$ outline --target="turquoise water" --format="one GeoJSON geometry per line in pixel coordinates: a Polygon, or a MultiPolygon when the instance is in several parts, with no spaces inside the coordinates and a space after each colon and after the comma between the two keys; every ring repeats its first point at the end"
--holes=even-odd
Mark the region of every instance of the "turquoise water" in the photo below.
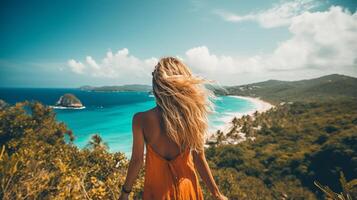
{"type": "MultiPolygon", "coordinates": [[[[138,112],[147,110],[155,106],[155,102],[154,99],[144,102],[122,105],[106,108],[89,109],[79,110],[57,110],[58,115],[57,116],[60,121],[64,121],[74,132],[76,136],[75,144],[81,147],[85,146],[93,133],[97,133],[100,135],[110,148],[110,151],[120,151],[124,152],[128,155],[131,151],[132,140],[131,129],[132,118],[135,113],[138,112]]],[[[214,130],[220,127],[226,123],[224,119],[231,117],[233,118],[232,114],[239,112],[244,113],[254,108],[254,105],[249,101],[232,97],[219,97],[215,102],[215,112],[209,116],[210,122],[210,130],[214,130]]]]}
{"type": "MultiPolygon", "coordinates": [[[[144,92],[88,92],[75,89],[26,89],[0,88],[0,98],[9,103],[13,103],[26,100],[36,100],[48,105],[53,105],[62,94],[70,92],[76,95],[87,108],[80,110],[74,110],[64,109],[66,110],[55,109],[57,119],[66,123],[69,128],[73,130],[75,137],[74,143],[81,148],[85,147],[93,134],[99,134],[107,144],[112,152],[120,151],[130,155],[132,142],[131,125],[133,115],[137,112],[148,110],[155,106],[155,99],[144,92]]],[[[235,113],[245,113],[255,109],[255,105],[248,100],[228,96],[216,97],[218,98],[214,101],[215,105],[215,112],[209,116],[210,124],[210,130],[213,131],[226,124],[227,119],[232,119],[235,113]]]]}

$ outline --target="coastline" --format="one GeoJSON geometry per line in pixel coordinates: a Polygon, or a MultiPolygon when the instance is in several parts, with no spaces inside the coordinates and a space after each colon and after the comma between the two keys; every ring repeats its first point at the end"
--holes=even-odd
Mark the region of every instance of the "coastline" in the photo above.
{"type": "Polygon", "coordinates": [[[73,107],[59,106],[49,106],[50,108],[57,109],[70,109],[79,110],[87,108],[85,106],[77,107],[73,107]]]}
{"type": "Polygon", "coordinates": [[[235,116],[236,117],[239,118],[245,115],[248,115],[253,116],[253,114],[257,111],[260,113],[266,112],[275,106],[267,102],[262,100],[259,98],[243,96],[233,95],[227,95],[227,96],[235,98],[248,100],[254,104],[254,109],[250,110],[246,112],[240,112],[230,113],[230,116],[224,117],[223,120],[225,122],[224,125],[216,127],[212,130],[210,130],[208,136],[207,134],[207,139],[214,135],[218,129],[224,132],[227,132],[231,126],[231,122],[235,116]]]}
{"type": "Polygon", "coordinates": [[[251,101],[255,105],[255,109],[244,113],[244,115],[253,115],[257,110],[260,113],[264,112],[274,107],[275,106],[259,98],[250,97],[244,96],[228,95],[228,96],[241,99],[245,99],[251,101]]]}

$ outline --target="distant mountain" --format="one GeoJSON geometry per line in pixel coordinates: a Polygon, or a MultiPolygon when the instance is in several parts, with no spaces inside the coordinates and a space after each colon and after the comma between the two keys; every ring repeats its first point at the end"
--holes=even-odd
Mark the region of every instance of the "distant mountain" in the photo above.
{"type": "Polygon", "coordinates": [[[148,92],[152,90],[152,86],[148,85],[136,84],[127,84],[129,85],[113,86],[103,86],[97,87],[91,86],[85,85],[87,86],[81,86],[80,89],[83,90],[87,91],[104,92],[116,92],[133,91],[137,91],[148,92]]]}
{"type": "Polygon", "coordinates": [[[256,83],[237,86],[229,86],[223,88],[226,90],[219,89],[215,90],[216,94],[229,95],[236,95],[258,97],[271,102],[276,103],[292,101],[319,101],[334,100],[344,98],[353,98],[357,99],[357,78],[336,74],[331,74],[323,77],[312,79],[296,81],[286,81],[272,80],[256,83]]]}

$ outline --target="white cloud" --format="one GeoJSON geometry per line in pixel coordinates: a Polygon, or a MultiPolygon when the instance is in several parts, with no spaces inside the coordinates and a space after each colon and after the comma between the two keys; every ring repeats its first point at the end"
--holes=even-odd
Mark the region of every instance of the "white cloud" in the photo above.
{"type": "Polygon", "coordinates": [[[199,72],[211,72],[217,70],[218,66],[218,60],[219,58],[215,55],[210,54],[209,49],[205,46],[200,46],[202,47],[197,47],[187,50],[185,54],[187,59],[186,58],[186,62],[195,67],[196,71],[199,72]]]}
{"type": "Polygon", "coordinates": [[[98,65],[94,59],[90,56],[87,56],[86,59],[86,63],[87,61],[88,65],[95,69],[100,69],[100,65],[99,67],[98,65]]]}
{"type": "Polygon", "coordinates": [[[193,67],[196,73],[209,74],[216,74],[222,71],[225,73],[235,73],[244,71],[244,67],[242,62],[238,58],[234,58],[230,56],[222,55],[217,55],[210,53],[209,49],[205,46],[201,46],[190,49],[185,52],[185,57],[182,59],[189,64],[188,65],[193,67]]]}
{"type": "Polygon", "coordinates": [[[193,72],[209,79],[217,81],[224,84],[231,83],[239,83],[239,75],[249,73],[249,74],[260,73],[264,71],[264,67],[262,64],[263,60],[260,56],[242,57],[236,57],[224,55],[218,55],[214,54],[209,51],[208,47],[204,46],[200,46],[187,50],[183,59],[186,64],[191,67],[193,72]]]}
{"type": "Polygon", "coordinates": [[[332,6],[329,10],[322,12],[305,12],[300,15],[291,18],[289,30],[293,36],[291,38],[279,44],[278,47],[269,54],[261,54],[245,57],[237,57],[211,54],[206,46],[193,48],[187,51],[185,61],[198,73],[204,72],[212,78],[226,82],[233,79],[240,74],[253,74],[257,76],[269,76],[269,74],[289,74],[293,73],[298,77],[305,74],[313,71],[318,74],[335,73],[341,73],[353,75],[357,75],[357,11],[353,14],[339,7],[332,6]]]}
{"type": "Polygon", "coordinates": [[[68,64],[71,70],[76,73],[81,74],[82,74],[85,68],[85,66],[80,62],[75,61],[75,60],[72,59],[68,61],[68,64]]]}
{"type": "Polygon", "coordinates": [[[130,81],[130,79],[136,80],[141,79],[145,80],[149,80],[150,73],[153,68],[158,61],[159,60],[153,57],[145,60],[141,60],[134,56],[129,54],[129,49],[125,48],[113,53],[110,49],[106,54],[106,56],[99,63],[90,56],[87,56],[85,60],[85,65],[80,62],[72,59],[67,62],[73,72],[80,74],[84,73],[94,77],[114,78],[118,78],[130,81]]]}
{"type": "MultiPolygon", "coordinates": [[[[183,56],[177,56],[193,69],[192,71],[200,75],[219,82],[223,84],[238,84],[246,82],[262,80],[270,78],[287,79],[292,79],[311,78],[311,76],[318,76],[333,73],[339,73],[356,76],[357,72],[357,12],[352,13],[340,7],[333,6],[329,9],[322,12],[313,12],[307,11],[291,18],[289,24],[288,29],[291,34],[291,38],[281,43],[270,53],[241,57],[229,55],[220,55],[213,53],[205,46],[195,47],[187,50],[183,56]]],[[[67,61],[70,67],[76,73],[87,74],[98,77],[117,78],[125,82],[150,83],[151,78],[150,74],[158,60],[157,58],[140,59],[130,54],[128,49],[125,48],[115,53],[108,51],[104,59],[100,62],[95,61],[91,56],[86,57],[85,65],[78,61],[72,60],[67,61]]]]}
{"type": "Polygon", "coordinates": [[[318,6],[318,2],[311,0],[295,0],[293,1],[286,1],[282,3],[276,5],[269,9],[256,12],[249,13],[245,15],[239,15],[224,11],[220,10],[215,12],[217,14],[221,16],[224,20],[233,22],[254,21],[258,22],[262,27],[266,28],[270,28],[289,25],[293,17],[297,16],[306,11],[308,11],[318,6]]]}
{"type": "Polygon", "coordinates": [[[289,30],[294,35],[290,39],[280,44],[267,61],[268,68],[280,69],[303,68],[310,67],[324,69],[329,68],[327,69],[350,67],[356,66],[357,53],[357,11],[353,14],[346,10],[344,10],[340,7],[331,7],[328,11],[320,12],[306,12],[293,18],[289,30]]]}

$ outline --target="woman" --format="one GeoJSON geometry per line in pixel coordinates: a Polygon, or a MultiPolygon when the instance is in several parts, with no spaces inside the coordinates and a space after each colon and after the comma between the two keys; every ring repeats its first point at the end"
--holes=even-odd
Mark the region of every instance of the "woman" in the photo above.
{"type": "Polygon", "coordinates": [[[219,200],[228,199],[221,194],[213,178],[209,167],[205,158],[204,149],[204,137],[207,131],[208,123],[207,115],[211,111],[212,105],[209,99],[211,93],[203,87],[204,80],[194,76],[192,74],[188,67],[179,60],[172,57],[168,57],[160,60],[152,74],[153,92],[155,96],[157,106],[147,111],[136,113],[133,118],[133,142],[132,155],[125,183],[122,187],[121,200],[128,199],[133,184],[143,164],[144,154],[144,146],[146,146],[145,171],[145,176],[143,200],[202,200],[203,197],[196,171],[196,169],[214,197],[219,200]]]}

